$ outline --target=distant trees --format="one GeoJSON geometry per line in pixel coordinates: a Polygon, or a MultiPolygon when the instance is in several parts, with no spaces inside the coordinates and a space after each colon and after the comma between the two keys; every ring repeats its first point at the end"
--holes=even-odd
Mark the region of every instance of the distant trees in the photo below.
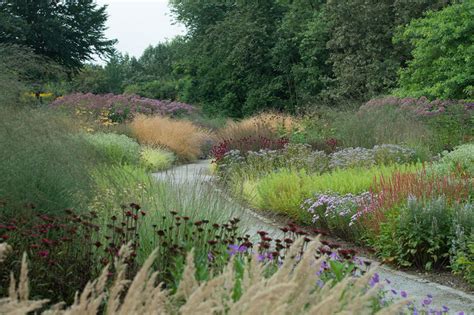
{"type": "MultiPolygon", "coordinates": [[[[73,27],[82,29],[67,41],[69,31],[59,32],[58,43],[47,39],[42,46],[28,31],[19,31],[8,41],[33,42],[34,49],[73,69],[79,69],[84,61],[90,59],[90,53],[102,53],[112,56],[106,66],[87,66],[70,81],[69,89],[85,92],[106,93],[135,93],[149,98],[172,99],[201,105],[207,113],[240,117],[263,110],[272,109],[293,112],[316,103],[337,106],[359,104],[371,98],[395,92],[404,96],[427,96],[431,98],[472,98],[473,88],[473,29],[474,13],[472,0],[427,0],[331,0],[205,1],[171,0],[170,4],[177,20],[187,26],[187,34],[147,48],[139,59],[110,51],[112,42],[104,39],[102,35],[105,11],[86,0],[53,5],[54,10],[44,8],[45,0],[41,0],[34,3],[43,14],[34,18],[44,23],[52,16],[59,16],[59,25],[66,25],[63,17],[78,14],[84,23],[73,27]],[[59,43],[72,44],[82,34],[85,38],[80,44],[89,48],[78,53],[72,50],[73,63],[59,43]],[[85,35],[85,30],[91,30],[92,25],[98,25],[97,32],[90,33],[94,40],[85,35]]],[[[0,37],[15,33],[21,23],[26,23],[34,10],[29,9],[24,12],[12,4],[20,1],[8,0],[0,3],[13,13],[0,23],[0,37]]],[[[41,38],[50,38],[50,29],[46,26],[39,27],[41,38]]]]}

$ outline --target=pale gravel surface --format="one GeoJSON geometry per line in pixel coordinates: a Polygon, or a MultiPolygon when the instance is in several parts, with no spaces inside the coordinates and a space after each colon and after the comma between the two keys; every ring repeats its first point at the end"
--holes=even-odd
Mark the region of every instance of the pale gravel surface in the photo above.
{"type": "MultiPolygon", "coordinates": [[[[382,282],[386,283],[385,287],[389,292],[392,289],[396,290],[398,297],[401,290],[408,292],[408,297],[415,301],[415,305],[419,306],[422,300],[430,293],[433,297],[432,307],[439,309],[444,305],[450,308],[449,314],[458,314],[458,312],[463,311],[467,314],[474,314],[474,295],[446,286],[426,280],[420,277],[392,269],[386,266],[379,266],[378,273],[382,282]],[[390,285],[384,280],[389,279],[390,285]]],[[[203,160],[195,163],[176,167],[170,170],[153,174],[157,180],[171,178],[178,183],[198,185],[208,182],[213,178],[209,171],[209,160],[203,160]]],[[[245,209],[241,215],[242,222],[248,224],[248,233],[252,235],[259,230],[265,230],[273,237],[280,237],[282,234],[277,223],[273,222],[249,209],[245,209]]]]}

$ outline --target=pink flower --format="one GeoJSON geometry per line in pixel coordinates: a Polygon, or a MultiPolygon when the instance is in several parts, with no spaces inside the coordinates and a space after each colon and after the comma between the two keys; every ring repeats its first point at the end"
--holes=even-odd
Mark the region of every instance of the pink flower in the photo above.
{"type": "Polygon", "coordinates": [[[39,256],[44,258],[49,256],[49,251],[47,250],[42,250],[44,251],[39,251],[38,254],[39,256]]]}

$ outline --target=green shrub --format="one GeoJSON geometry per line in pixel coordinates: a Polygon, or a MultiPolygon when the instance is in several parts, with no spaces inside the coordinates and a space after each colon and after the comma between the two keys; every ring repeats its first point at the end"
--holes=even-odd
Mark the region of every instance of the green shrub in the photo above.
{"type": "MultiPolygon", "coordinates": [[[[0,123],[0,147],[5,150],[0,156],[0,199],[6,199],[14,212],[15,206],[30,203],[35,204],[37,211],[54,212],[61,211],[65,208],[71,208],[83,209],[95,193],[94,182],[90,175],[98,159],[94,149],[82,138],[72,135],[67,120],[57,114],[44,110],[20,110],[1,108],[0,123]]],[[[6,209],[2,214],[6,214],[6,209]]]]}
{"type": "Polygon", "coordinates": [[[427,200],[410,197],[407,203],[391,210],[386,217],[387,221],[381,224],[379,234],[370,241],[371,245],[375,248],[379,256],[404,267],[414,266],[418,268],[430,269],[448,266],[454,262],[458,257],[465,256],[467,252],[466,240],[473,236],[474,224],[473,208],[471,204],[455,204],[449,205],[443,197],[427,200]]]}
{"type": "Polygon", "coordinates": [[[442,157],[438,163],[434,164],[432,168],[435,172],[439,174],[460,173],[470,177],[474,177],[474,143],[469,143],[456,147],[453,151],[449,152],[443,152],[442,157]]]}
{"type": "Polygon", "coordinates": [[[115,164],[138,164],[140,157],[140,145],[132,139],[124,135],[120,135],[112,133],[96,133],[94,134],[85,134],[84,137],[103,157],[108,163],[115,164]]]}
{"type": "Polygon", "coordinates": [[[152,171],[159,171],[164,170],[170,168],[175,160],[175,157],[173,153],[164,150],[146,147],[141,150],[140,157],[141,163],[147,170],[152,171]]]}

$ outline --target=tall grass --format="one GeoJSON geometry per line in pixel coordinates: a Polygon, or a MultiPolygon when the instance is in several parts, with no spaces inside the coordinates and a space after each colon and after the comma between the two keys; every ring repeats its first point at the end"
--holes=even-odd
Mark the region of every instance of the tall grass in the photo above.
{"type": "Polygon", "coordinates": [[[46,110],[21,110],[2,107],[0,118],[0,147],[2,151],[0,155],[0,199],[5,199],[10,206],[2,214],[26,203],[33,203],[39,211],[60,211],[65,208],[71,207],[80,209],[84,207],[94,195],[94,182],[90,175],[95,166],[97,155],[94,149],[79,137],[73,135],[67,119],[63,117],[46,110]]]}
{"type": "MultiPolygon", "coordinates": [[[[225,224],[235,217],[240,217],[244,211],[238,204],[223,197],[222,193],[203,181],[197,179],[187,182],[169,176],[165,178],[155,178],[147,173],[146,170],[130,166],[107,168],[95,174],[99,190],[99,194],[92,207],[101,215],[102,226],[106,226],[112,216],[120,217],[123,204],[137,203],[146,214],[145,218],[139,222],[138,232],[140,240],[140,245],[137,251],[137,260],[140,265],[158,245],[159,237],[156,231],[162,231],[169,238],[168,243],[177,244],[181,247],[188,249],[195,247],[196,260],[204,261],[207,267],[209,248],[208,243],[218,231],[213,229],[212,224],[225,224]],[[187,224],[192,224],[199,221],[206,221],[210,224],[203,224],[207,239],[192,237],[184,232],[187,224]],[[177,215],[181,219],[176,219],[177,215]]],[[[168,257],[169,253],[162,253],[158,265],[165,271],[179,275],[182,270],[182,257],[175,252],[173,257],[168,257]]],[[[176,280],[168,274],[161,274],[160,279],[165,280],[168,285],[176,280]]],[[[248,223],[241,217],[241,227],[248,223]]],[[[246,232],[242,228],[235,232],[246,232]]]]}
{"type": "Polygon", "coordinates": [[[212,138],[209,132],[203,129],[198,127],[191,122],[186,120],[175,120],[165,117],[158,116],[148,117],[139,114],[133,121],[130,126],[133,133],[140,143],[146,145],[165,148],[175,153],[177,157],[180,161],[192,161],[198,159],[202,154],[201,150],[204,144],[212,138]]]}
{"type": "Polygon", "coordinates": [[[220,141],[231,140],[237,140],[250,137],[261,137],[271,139],[275,139],[276,137],[284,135],[294,129],[298,128],[299,124],[299,121],[291,115],[271,113],[264,113],[248,118],[238,122],[228,121],[225,127],[218,131],[217,135],[220,141]]]}
{"type": "MultiPolygon", "coordinates": [[[[372,271],[359,278],[347,277],[336,285],[326,284],[321,288],[317,286],[319,278],[318,271],[326,258],[316,259],[313,251],[321,244],[317,241],[311,242],[305,254],[301,256],[296,254],[301,250],[302,242],[298,240],[290,251],[288,257],[280,268],[269,276],[266,268],[254,258],[239,268],[235,260],[231,260],[223,272],[206,281],[200,282],[195,276],[197,267],[193,262],[193,252],[188,255],[184,275],[176,293],[163,289],[156,281],[159,272],[153,272],[152,268],[157,252],[153,252],[131,282],[126,279],[127,266],[125,257],[130,254],[130,249],[122,248],[120,257],[114,262],[115,273],[110,289],[107,282],[110,268],[106,267],[99,278],[90,282],[72,305],[56,307],[52,312],[56,314],[99,314],[105,306],[107,314],[277,314],[376,314],[399,314],[409,301],[404,301],[388,306],[382,306],[377,301],[380,290],[378,285],[370,289],[369,283],[373,275],[372,271]]],[[[25,256],[22,263],[21,273],[18,282],[12,277],[9,296],[0,299],[0,312],[5,313],[25,314],[29,312],[38,311],[49,301],[43,300],[30,300],[28,281],[28,269],[25,256]]],[[[0,250],[0,257],[4,256],[3,250],[7,249],[4,245],[0,250]]]]}

